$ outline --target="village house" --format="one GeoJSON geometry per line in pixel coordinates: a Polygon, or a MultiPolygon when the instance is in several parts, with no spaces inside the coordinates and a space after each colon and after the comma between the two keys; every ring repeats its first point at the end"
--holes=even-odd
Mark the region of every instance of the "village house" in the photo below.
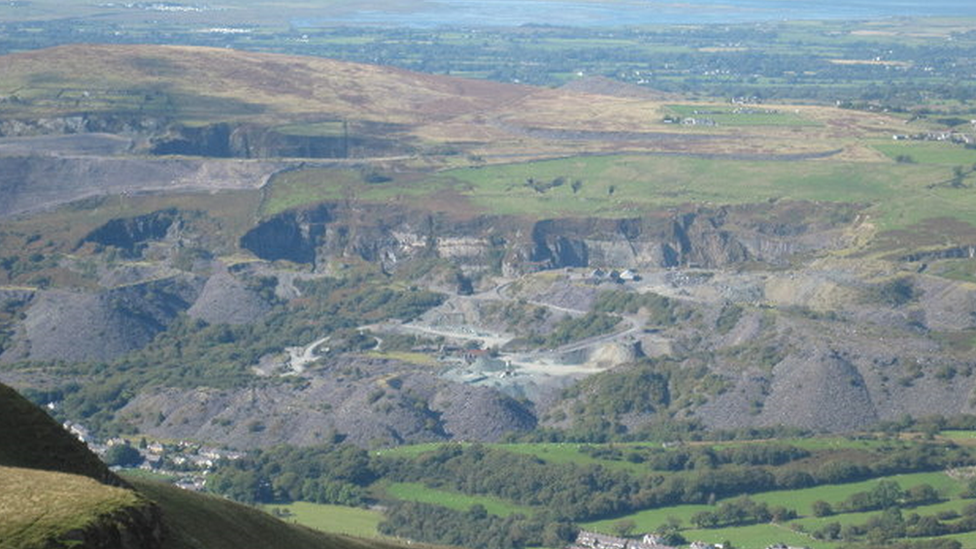
{"type": "Polygon", "coordinates": [[[234,460],[242,459],[246,455],[242,452],[239,452],[206,447],[199,450],[199,455],[205,458],[216,461],[221,459],[234,460]]]}
{"type": "Polygon", "coordinates": [[[79,440],[87,444],[92,441],[90,433],[88,429],[81,425],[70,422],[65,422],[62,426],[66,429],[79,440]]]}
{"type": "MultiPolygon", "coordinates": [[[[619,537],[581,530],[575,542],[569,549],[677,549],[674,547],[666,544],[663,537],[651,533],[645,534],[639,539],[635,539],[619,537]]],[[[690,549],[722,549],[722,545],[716,545],[699,541],[690,543],[690,549]]]]}
{"type": "Polygon", "coordinates": [[[490,358],[492,354],[492,351],[487,349],[463,349],[462,356],[466,363],[470,364],[474,363],[477,359],[482,358],[490,358]]]}
{"type": "Polygon", "coordinates": [[[619,274],[619,279],[622,281],[635,281],[640,280],[640,276],[634,271],[630,269],[626,269],[619,274]]]}
{"type": "Polygon", "coordinates": [[[644,535],[640,540],[619,537],[602,534],[594,532],[581,531],[571,549],[674,549],[672,546],[664,545],[659,537],[649,534],[644,535]]]}
{"type": "Polygon", "coordinates": [[[708,118],[704,118],[686,117],[681,120],[681,124],[687,126],[718,126],[718,123],[714,119],[708,118]]]}

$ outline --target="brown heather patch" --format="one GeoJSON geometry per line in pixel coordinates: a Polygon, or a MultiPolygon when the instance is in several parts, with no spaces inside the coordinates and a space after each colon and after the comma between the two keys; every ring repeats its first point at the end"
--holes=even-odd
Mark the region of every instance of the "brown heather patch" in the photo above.
{"type": "MultiPolygon", "coordinates": [[[[661,98],[611,96],[414,73],[399,69],[313,58],[195,47],[125,46],[67,46],[0,57],[0,94],[18,93],[28,105],[10,108],[9,117],[66,114],[82,109],[93,112],[145,108],[201,124],[227,120],[243,120],[274,125],[306,119],[343,119],[403,124],[407,133],[431,142],[464,143],[463,149],[488,157],[515,154],[525,158],[613,152],[662,152],[696,154],[795,154],[839,149],[839,143],[870,137],[888,137],[899,120],[886,115],[810,106],[772,105],[777,110],[796,113],[820,126],[758,126],[682,127],[662,122],[668,104],[661,98]],[[598,135],[576,140],[564,136],[526,135],[526,129],[694,136],[694,140],[659,138],[631,140],[603,139],[598,135]],[[67,89],[72,100],[58,98],[67,89]],[[91,95],[76,101],[87,90],[91,95]]],[[[703,103],[703,107],[729,106],[703,103]]]]}

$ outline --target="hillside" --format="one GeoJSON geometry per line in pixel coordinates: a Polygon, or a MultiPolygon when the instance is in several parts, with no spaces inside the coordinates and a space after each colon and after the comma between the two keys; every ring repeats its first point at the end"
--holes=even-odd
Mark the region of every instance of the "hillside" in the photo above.
{"type": "Polygon", "coordinates": [[[389,68],[340,62],[317,58],[260,54],[213,48],[140,46],[69,46],[0,57],[2,90],[19,98],[11,110],[48,116],[86,111],[124,113],[156,114],[169,118],[204,120],[227,116],[243,119],[262,119],[278,122],[289,115],[318,113],[339,118],[354,117],[381,122],[413,122],[429,118],[450,117],[477,109],[490,108],[530,93],[533,89],[483,82],[430,76],[389,68]],[[47,77],[41,80],[34,77],[37,66],[44,66],[47,77]]]}
{"type": "Polygon", "coordinates": [[[118,485],[123,483],[83,443],[69,434],[47,414],[6,385],[0,384],[0,434],[0,466],[46,470],[88,477],[103,483],[118,485]]]}
{"type": "Polygon", "coordinates": [[[129,480],[139,492],[159,505],[165,518],[165,536],[162,549],[238,549],[242,547],[291,548],[302,549],[396,549],[401,546],[392,543],[327,534],[283,522],[264,512],[221,498],[194,493],[163,484],[132,478],[129,480]]]}
{"type": "Polygon", "coordinates": [[[33,549],[80,546],[103,549],[157,549],[161,547],[161,539],[159,510],[145,498],[130,490],[106,486],[86,476],[33,469],[26,469],[0,466],[0,484],[3,488],[0,498],[0,549],[33,549]]]}
{"type": "Polygon", "coordinates": [[[499,441],[544,427],[587,438],[613,424],[613,436],[632,437],[677,418],[685,429],[707,431],[779,426],[845,432],[908,416],[953,415],[974,411],[976,306],[973,149],[931,136],[935,122],[898,113],[809,105],[743,105],[643,94],[596,79],[560,90],[486,82],[322,59],[195,47],[78,45],[0,57],[0,187],[7,198],[0,222],[0,380],[57,394],[64,414],[105,437],[122,432],[246,448],[343,440],[366,448],[448,440],[499,441]],[[892,140],[893,128],[918,138],[892,140]]]}
{"type": "MultiPolygon", "coordinates": [[[[611,87],[589,86],[559,90],[465,79],[324,59],[197,47],[72,45],[0,57],[0,96],[3,100],[0,137],[107,132],[131,140],[129,147],[165,154],[228,157],[398,157],[419,155],[440,165],[459,153],[472,153],[486,159],[563,156],[585,152],[651,151],[672,153],[773,155],[837,153],[837,142],[872,136],[890,138],[884,126],[898,121],[888,115],[800,105],[778,108],[767,124],[751,115],[721,126],[681,128],[664,120],[672,111],[664,98],[645,94],[633,96],[611,87]],[[35,74],[37,66],[46,67],[42,79],[35,74]]],[[[102,150],[125,149],[125,140],[103,140],[102,150]]],[[[86,154],[99,151],[90,144],[73,142],[69,145],[86,154]]],[[[864,157],[865,150],[843,150],[848,158],[864,157]]],[[[0,144],[0,151],[22,148],[13,142],[0,144]]],[[[725,110],[724,105],[703,105],[706,110],[725,110]]]]}
{"type": "Polygon", "coordinates": [[[393,544],[325,534],[283,522],[261,511],[219,498],[188,492],[172,486],[131,478],[124,482],[110,472],[95,455],[42,411],[5,385],[0,384],[0,495],[0,549],[45,549],[82,546],[93,549],[233,549],[243,546],[310,549],[394,549],[393,544]],[[109,486],[98,481],[107,481],[132,487],[109,486]]]}

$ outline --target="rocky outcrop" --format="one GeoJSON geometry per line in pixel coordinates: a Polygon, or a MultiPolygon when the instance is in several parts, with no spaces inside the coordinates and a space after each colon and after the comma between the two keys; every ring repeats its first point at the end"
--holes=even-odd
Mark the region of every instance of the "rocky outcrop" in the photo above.
{"type": "Polygon", "coordinates": [[[242,237],[240,243],[242,247],[252,252],[260,258],[273,261],[278,260],[287,260],[299,263],[313,263],[316,259],[316,249],[324,236],[326,224],[333,221],[332,208],[328,206],[321,206],[316,208],[277,215],[253,228],[242,237]]]}
{"type": "Polygon", "coordinates": [[[654,216],[616,220],[594,219],[569,219],[539,221],[533,228],[529,262],[549,268],[603,266],[654,268],[692,265],[706,267],[713,267],[737,263],[754,257],[731,231],[725,228],[727,212],[720,210],[716,212],[699,211],[670,216],[654,216]]]}
{"type": "Polygon", "coordinates": [[[608,266],[651,269],[684,266],[714,268],[750,261],[781,262],[796,254],[839,246],[846,217],[836,212],[854,207],[800,203],[769,206],[772,211],[783,210],[786,221],[769,221],[769,214],[757,205],[676,212],[660,212],[642,217],[621,219],[575,218],[536,220],[486,216],[462,219],[386,206],[357,205],[354,209],[337,204],[324,204],[315,208],[284,212],[261,223],[242,238],[240,245],[266,260],[285,259],[302,263],[324,264],[336,257],[354,257],[383,264],[388,269],[400,262],[420,257],[440,257],[477,268],[503,270],[511,274],[566,267],[608,266]],[[497,257],[503,264],[493,264],[497,257]]]}
{"type": "Polygon", "coordinates": [[[148,242],[176,236],[172,233],[179,231],[181,224],[178,212],[174,209],[167,209],[132,218],[114,219],[91,232],[82,239],[80,245],[91,242],[103,246],[113,246],[119,249],[127,257],[138,257],[148,242]]]}
{"type": "Polygon", "coordinates": [[[54,548],[79,546],[92,549],[162,549],[164,540],[164,530],[162,513],[157,505],[146,501],[143,505],[128,507],[100,517],[85,526],[73,529],[60,535],[57,540],[50,540],[48,546],[54,548]]]}
{"type": "Polygon", "coordinates": [[[976,257],[976,245],[965,245],[946,248],[918,251],[897,257],[900,261],[911,262],[931,261],[942,259],[953,259],[966,258],[970,259],[976,257]]]}
{"type": "Polygon", "coordinates": [[[241,238],[240,245],[264,260],[283,260],[324,266],[332,259],[353,257],[381,264],[384,268],[393,269],[401,262],[420,257],[439,257],[451,259],[456,263],[491,268],[492,254],[504,253],[505,240],[494,225],[502,220],[494,218],[478,218],[470,220],[458,220],[442,215],[406,211],[398,208],[373,206],[358,206],[351,208],[337,204],[323,204],[313,208],[285,212],[260,223],[241,238]]]}
{"type": "Polygon", "coordinates": [[[79,114],[60,117],[47,117],[24,119],[0,119],[0,137],[16,137],[46,135],[97,133],[124,134],[154,132],[160,130],[167,122],[165,118],[151,117],[137,117],[113,114],[79,114]]]}
{"type": "Polygon", "coordinates": [[[633,363],[642,355],[640,345],[635,343],[625,343],[614,342],[601,345],[594,349],[588,358],[588,364],[595,369],[607,369],[626,364],[633,363]]]}
{"type": "Polygon", "coordinates": [[[390,125],[359,123],[352,130],[346,123],[334,122],[341,129],[334,135],[313,135],[286,133],[276,129],[254,124],[219,123],[200,127],[172,127],[169,131],[154,138],[150,146],[150,153],[157,155],[182,155],[221,158],[341,158],[392,155],[406,152],[403,142],[389,137],[398,129],[390,125]]]}

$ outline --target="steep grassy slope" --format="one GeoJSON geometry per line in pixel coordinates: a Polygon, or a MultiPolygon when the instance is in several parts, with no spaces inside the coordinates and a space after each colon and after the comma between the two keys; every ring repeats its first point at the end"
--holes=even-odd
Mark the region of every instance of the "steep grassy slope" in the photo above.
{"type": "Polygon", "coordinates": [[[398,545],[322,533],[309,529],[285,523],[264,512],[223,499],[181,490],[171,486],[141,479],[129,478],[137,490],[157,503],[162,509],[166,525],[164,549],[238,549],[242,547],[253,547],[307,549],[396,549],[398,545]]]}
{"type": "Polygon", "coordinates": [[[160,546],[153,533],[158,522],[156,507],[137,493],[126,489],[107,486],[85,476],[22,468],[0,467],[0,545],[0,549],[26,549],[69,546],[80,542],[86,547],[103,547],[116,546],[124,537],[133,543],[127,547],[146,549],[160,546]]]}
{"type": "Polygon", "coordinates": [[[47,414],[6,385],[0,384],[0,466],[16,467],[47,470],[84,476],[109,484],[122,484],[120,480],[81,442],[69,434],[47,414]]]}

